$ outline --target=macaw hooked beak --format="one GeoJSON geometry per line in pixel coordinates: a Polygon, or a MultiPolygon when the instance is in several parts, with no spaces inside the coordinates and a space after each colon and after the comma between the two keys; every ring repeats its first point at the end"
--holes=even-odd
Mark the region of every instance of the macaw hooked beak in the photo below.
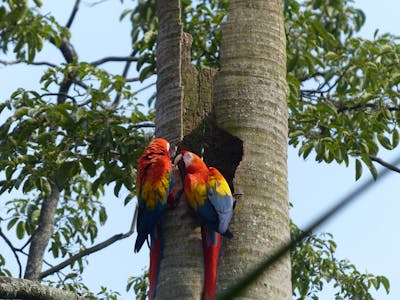
{"type": "Polygon", "coordinates": [[[181,153],[177,155],[174,160],[174,165],[177,166],[177,164],[178,164],[181,159],[182,161],[182,154],[181,153]]]}

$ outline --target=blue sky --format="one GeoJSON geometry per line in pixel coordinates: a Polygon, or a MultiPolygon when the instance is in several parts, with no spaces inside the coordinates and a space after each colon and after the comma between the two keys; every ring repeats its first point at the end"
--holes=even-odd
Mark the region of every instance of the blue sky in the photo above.
{"type": "MultiPolygon", "coordinates": [[[[398,197],[400,190],[400,174],[393,173],[385,180],[377,184],[350,206],[324,225],[319,231],[332,233],[338,245],[337,252],[337,258],[346,258],[356,265],[361,272],[366,271],[378,275],[384,275],[388,277],[391,283],[391,292],[389,296],[382,291],[376,295],[376,299],[400,299],[400,259],[398,253],[400,243],[396,233],[400,225],[400,219],[398,213],[400,206],[398,197]]],[[[344,165],[316,163],[311,156],[305,161],[297,156],[297,150],[289,148],[289,186],[290,200],[294,203],[294,207],[291,211],[291,216],[295,223],[301,226],[308,224],[315,217],[370,176],[365,169],[360,182],[355,182],[355,172],[354,161],[347,169],[344,165]]],[[[366,38],[372,38],[373,32],[378,28],[380,33],[389,32],[396,35],[400,35],[398,12],[400,2],[392,0],[382,1],[355,1],[355,6],[362,9],[366,15],[366,23],[360,34],[366,38]]],[[[399,155],[398,148],[391,152],[384,151],[378,155],[389,162],[399,155]]],[[[332,295],[324,292],[323,300],[333,299],[332,295]]]]}
{"type": "MultiPolygon", "coordinates": [[[[389,277],[391,284],[391,294],[378,293],[376,299],[400,300],[400,259],[398,253],[400,243],[396,233],[400,225],[400,219],[397,215],[400,208],[398,196],[400,191],[400,174],[393,173],[389,178],[375,186],[339,215],[331,220],[321,228],[319,232],[331,232],[338,245],[337,258],[346,258],[356,265],[359,270],[389,277]]],[[[317,164],[311,156],[305,161],[297,156],[297,150],[289,148],[289,187],[290,199],[294,205],[291,215],[295,223],[303,227],[336,201],[360,183],[355,181],[354,163],[348,168],[334,164],[317,164]]],[[[81,60],[92,60],[111,55],[126,55],[130,53],[129,22],[119,23],[118,19],[123,7],[129,7],[132,1],[126,1],[122,6],[118,0],[110,0],[89,9],[84,1],[73,28],[73,42],[81,60]],[[96,20],[92,16],[99,16],[96,20]]],[[[143,250],[138,254],[132,253],[135,235],[89,257],[89,265],[83,276],[90,287],[98,291],[101,284],[123,293],[123,299],[129,299],[124,292],[128,275],[138,275],[148,263],[148,252],[143,250]]],[[[393,0],[381,1],[356,1],[355,5],[363,9],[367,17],[366,24],[361,33],[364,37],[371,38],[375,29],[379,28],[381,33],[388,32],[400,35],[398,16],[400,2],[393,0]]],[[[21,86],[27,89],[38,87],[35,78],[41,74],[41,68],[35,68],[28,74],[25,65],[4,68],[0,65],[0,81],[2,85],[0,92],[0,101],[4,100],[12,91],[21,86]]],[[[125,208],[122,203],[126,195],[121,195],[120,200],[111,195],[107,200],[109,211],[109,221],[97,240],[101,241],[117,233],[126,232],[129,228],[134,208],[132,203],[125,208]]],[[[61,23],[65,23],[74,1],[45,1],[45,10],[50,11],[57,17],[61,17],[61,23]]],[[[40,55],[37,59],[57,62],[62,59],[60,53],[47,46],[48,50],[40,55]]],[[[397,148],[392,153],[382,152],[381,157],[389,161],[398,154],[397,148]]],[[[112,71],[122,71],[123,64],[106,65],[112,71]]],[[[326,300],[333,298],[328,290],[321,299],[326,300]]],[[[361,181],[368,179],[370,175],[365,171],[361,181]]],[[[0,199],[0,209],[2,204],[7,196],[2,195],[0,199]]],[[[5,249],[4,242],[0,239],[0,248],[5,249]]]]}

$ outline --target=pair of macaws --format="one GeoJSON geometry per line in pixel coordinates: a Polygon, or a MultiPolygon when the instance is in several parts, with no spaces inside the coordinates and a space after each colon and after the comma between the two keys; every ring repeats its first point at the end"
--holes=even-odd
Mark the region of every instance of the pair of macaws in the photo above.
{"type": "MultiPolygon", "coordinates": [[[[205,273],[203,299],[209,300],[215,299],[216,291],[216,279],[219,254],[221,243],[221,235],[231,238],[232,234],[228,229],[233,212],[234,201],[229,186],[220,172],[212,167],[207,167],[200,157],[190,151],[182,150],[173,161],[175,165],[180,164],[184,166],[184,191],[189,205],[195,212],[200,221],[205,262],[205,273]]],[[[160,262],[162,258],[162,246],[161,217],[169,202],[174,201],[172,193],[173,182],[172,167],[169,151],[171,145],[164,139],[158,138],[151,141],[139,159],[136,186],[139,209],[137,223],[138,236],[135,245],[135,252],[139,251],[150,234],[150,259],[149,280],[150,284],[149,299],[154,299],[160,262]]]]}

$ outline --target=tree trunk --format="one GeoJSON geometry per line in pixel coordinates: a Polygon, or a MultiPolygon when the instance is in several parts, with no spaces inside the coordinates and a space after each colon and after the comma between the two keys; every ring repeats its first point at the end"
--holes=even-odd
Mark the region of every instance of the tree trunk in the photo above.
{"type": "MultiPolygon", "coordinates": [[[[173,151],[178,142],[182,140],[184,128],[183,117],[183,81],[187,81],[188,77],[182,75],[183,56],[189,57],[188,51],[191,42],[189,36],[183,34],[181,21],[180,0],[158,0],[157,9],[159,21],[159,29],[157,43],[157,91],[156,114],[156,136],[165,138],[171,143],[173,151]]],[[[200,232],[195,220],[190,213],[183,195],[175,209],[166,212],[163,220],[164,250],[157,284],[156,299],[198,299],[201,292],[202,268],[202,256],[200,236],[200,232]]],[[[195,70],[188,68],[189,73],[195,70]]]]}
{"type": "Polygon", "coordinates": [[[28,259],[24,277],[26,279],[35,280],[39,280],[42,268],[43,260],[45,251],[49,243],[49,241],[53,233],[55,218],[56,209],[59,198],[59,191],[57,186],[53,183],[51,183],[51,194],[44,198],[41,209],[39,223],[38,227],[33,234],[30,244],[28,259]]]}
{"type": "MultiPolygon", "coordinates": [[[[235,193],[240,195],[230,228],[234,235],[233,239],[224,241],[219,269],[218,284],[220,290],[225,288],[280,245],[290,239],[289,224],[287,173],[287,146],[286,65],[286,51],[282,0],[231,0],[228,21],[223,26],[223,36],[221,52],[221,70],[216,76],[214,100],[216,119],[219,126],[243,141],[243,157],[235,173],[234,182],[235,193]]],[[[291,299],[291,275],[289,254],[272,267],[263,278],[254,283],[250,289],[244,292],[243,296],[248,299],[291,299]]]]}
{"type": "MultiPolygon", "coordinates": [[[[288,194],[287,185],[287,118],[286,95],[286,55],[282,5],[281,1],[254,1],[231,1],[229,20],[223,27],[222,70],[218,73],[213,92],[213,80],[215,72],[211,70],[196,71],[190,64],[190,37],[182,32],[180,16],[180,1],[158,0],[159,29],[157,55],[157,96],[156,135],[166,138],[174,145],[184,137],[183,146],[199,154],[204,146],[206,162],[221,169],[236,193],[240,196],[231,226],[234,238],[224,242],[219,270],[218,289],[225,288],[289,238],[288,194]],[[213,93],[216,119],[220,130],[209,123],[213,104],[213,93]]],[[[184,198],[175,210],[167,212],[163,221],[165,241],[165,247],[157,289],[157,299],[200,299],[204,270],[199,228],[196,220],[188,209],[184,198]]],[[[248,299],[291,299],[291,277],[289,256],[286,256],[244,294],[248,299]]]]}

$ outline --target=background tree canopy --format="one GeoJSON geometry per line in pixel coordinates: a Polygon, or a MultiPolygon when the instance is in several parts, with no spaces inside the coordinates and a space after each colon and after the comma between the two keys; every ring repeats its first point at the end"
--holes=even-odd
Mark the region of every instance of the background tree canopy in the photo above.
{"type": "MultiPolygon", "coordinates": [[[[154,78],[156,62],[155,52],[157,28],[155,1],[124,2],[120,14],[122,21],[131,23],[131,47],[117,57],[113,52],[99,58],[95,48],[82,55],[72,33],[86,30],[74,27],[83,9],[94,12],[99,7],[113,1],[80,3],[70,3],[71,14],[58,18],[38,1],[6,0],[0,7],[0,44],[3,73],[15,65],[39,70],[33,79],[36,87],[17,86],[1,101],[0,144],[0,167],[3,176],[0,189],[2,195],[1,238],[11,250],[11,255],[0,254],[0,275],[22,277],[25,271],[25,257],[35,240],[31,237],[41,222],[44,199],[54,200],[54,234],[49,237],[45,258],[55,269],[45,265],[38,277],[55,286],[84,292],[93,297],[116,298],[118,294],[104,287],[99,291],[90,291],[81,276],[87,265],[87,256],[100,241],[98,236],[101,225],[110,226],[107,217],[108,198],[113,194],[131,210],[134,190],[136,160],[151,136],[154,119],[154,78]],[[62,261],[72,268],[59,265],[62,261]],[[41,50],[50,53],[43,57],[41,50]]],[[[315,157],[315,161],[350,165],[354,160],[356,180],[360,178],[365,167],[376,177],[376,163],[385,164],[379,155],[381,149],[393,150],[399,143],[397,123],[399,111],[398,85],[400,81],[399,50],[395,36],[376,32],[371,41],[357,35],[365,20],[365,15],[349,1],[289,1],[283,3],[286,22],[289,99],[289,144],[294,146],[302,157],[315,157]]],[[[336,291],[340,297],[358,296],[368,300],[370,288],[390,289],[387,278],[357,271],[349,262],[333,258],[336,246],[330,238],[324,239],[314,236],[293,253],[293,279],[295,296],[315,296],[327,280],[338,284],[336,291]]],[[[193,36],[192,61],[198,67],[219,67],[220,25],[224,20],[228,7],[227,0],[185,1],[183,7],[184,30],[193,36]]],[[[127,285],[141,293],[145,282],[133,276],[127,285]]],[[[125,238],[132,234],[129,219],[124,222],[125,238]]],[[[109,244],[121,238],[110,234],[109,244]]],[[[293,235],[299,230],[293,225],[293,235]]]]}

